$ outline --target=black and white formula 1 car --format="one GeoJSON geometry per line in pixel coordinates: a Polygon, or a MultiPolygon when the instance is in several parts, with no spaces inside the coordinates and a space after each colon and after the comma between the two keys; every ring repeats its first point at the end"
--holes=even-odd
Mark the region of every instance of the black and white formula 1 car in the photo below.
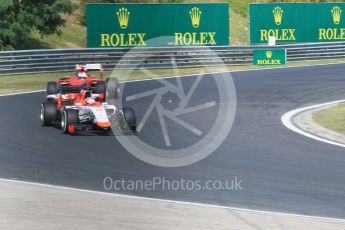
{"type": "Polygon", "coordinates": [[[132,108],[128,108],[118,109],[115,105],[111,105],[101,101],[98,94],[92,94],[83,90],[73,99],[73,102],[69,105],[63,104],[65,94],[49,95],[49,100],[41,104],[41,110],[40,117],[42,126],[56,125],[60,127],[63,133],[75,134],[82,131],[107,133],[111,131],[111,130],[125,133],[129,132],[134,133],[136,132],[136,119],[134,111],[132,108]]]}

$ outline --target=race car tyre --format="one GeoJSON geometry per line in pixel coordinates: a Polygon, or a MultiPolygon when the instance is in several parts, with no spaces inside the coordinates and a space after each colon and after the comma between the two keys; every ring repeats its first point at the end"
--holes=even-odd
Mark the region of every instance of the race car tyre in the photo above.
{"type": "Polygon", "coordinates": [[[75,125],[79,124],[78,123],[78,111],[73,109],[67,109],[63,111],[61,119],[61,128],[63,133],[68,134],[76,134],[75,125]]]}
{"type": "Polygon", "coordinates": [[[58,93],[58,87],[56,82],[49,82],[47,83],[46,94],[49,95],[53,95],[58,93]]]}
{"type": "Polygon", "coordinates": [[[136,130],[136,119],[135,114],[133,109],[129,107],[122,109],[125,120],[127,124],[131,131],[135,132],[136,130]]]}
{"type": "Polygon", "coordinates": [[[57,104],[58,103],[49,101],[50,102],[43,102],[41,105],[40,115],[41,123],[42,126],[48,126],[57,121],[57,117],[58,113],[57,108],[57,104]]]}
{"type": "Polygon", "coordinates": [[[106,99],[119,99],[120,97],[120,89],[119,87],[117,78],[107,78],[105,82],[106,84],[106,99]]]}
{"type": "Polygon", "coordinates": [[[106,92],[106,83],[104,81],[100,81],[102,82],[98,82],[95,86],[95,89],[94,90],[96,94],[105,94],[106,92]]]}

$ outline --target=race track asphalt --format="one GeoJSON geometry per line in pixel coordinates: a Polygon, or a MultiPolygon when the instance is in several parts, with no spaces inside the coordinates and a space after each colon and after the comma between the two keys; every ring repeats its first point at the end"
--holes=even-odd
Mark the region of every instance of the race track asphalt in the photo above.
{"type": "MultiPolygon", "coordinates": [[[[174,168],[157,167],[140,161],[125,150],[113,136],[86,135],[74,136],[64,135],[54,127],[41,128],[39,118],[39,107],[44,95],[37,93],[0,97],[0,178],[14,179],[100,191],[106,191],[103,187],[103,179],[108,176],[119,179],[140,180],[162,177],[173,180],[187,179],[202,180],[214,179],[224,181],[236,177],[242,181],[242,190],[233,191],[221,190],[186,191],[181,189],[177,191],[158,189],[150,191],[139,190],[133,191],[110,191],[112,192],[150,197],[254,209],[339,218],[345,218],[345,149],[313,140],[291,131],[284,127],[280,120],[281,115],[290,110],[308,105],[345,98],[345,64],[238,72],[232,73],[237,93],[237,111],[233,127],[223,144],[210,156],[192,165],[174,168]]],[[[154,115],[141,135],[143,139],[159,143],[162,135],[159,124],[154,115]]],[[[202,90],[194,100],[202,102],[204,96],[216,91],[214,84],[209,84],[207,74],[200,83],[202,90]]],[[[178,129],[172,129],[170,136],[183,146],[196,140],[182,136],[188,135],[178,129]]],[[[141,91],[153,86],[151,80],[128,83],[128,95],[133,90],[141,91]]],[[[133,104],[139,120],[151,99],[148,97],[133,104]]],[[[186,81],[186,88],[190,87],[193,77],[188,77],[186,81]]],[[[207,119],[212,120],[215,115],[209,110],[207,119]]],[[[193,119],[198,120],[199,115],[194,115],[193,119]]],[[[208,122],[204,122],[206,130],[208,122]]]]}

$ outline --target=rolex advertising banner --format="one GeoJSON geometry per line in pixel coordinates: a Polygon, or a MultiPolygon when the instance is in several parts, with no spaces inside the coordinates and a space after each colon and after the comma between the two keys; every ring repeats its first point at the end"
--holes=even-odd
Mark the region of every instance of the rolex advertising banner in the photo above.
{"type": "Polygon", "coordinates": [[[252,44],[267,43],[270,36],[275,36],[278,44],[285,43],[314,42],[322,42],[345,41],[345,18],[343,14],[345,14],[345,3],[279,3],[277,4],[250,4],[249,8],[250,18],[250,43],[252,44]]]}
{"type": "Polygon", "coordinates": [[[265,65],[285,65],[286,63],[286,50],[284,49],[267,49],[263,50],[262,49],[258,50],[254,50],[253,53],[253,64],[262,66],[265,65]]]}
{"type": "Polygon", "coordinates": [[[87,47],[103,47],[107,48],[112,47],[157,46],[166,46],[170,45],[183,46],[199,46],[222,45],[229,45],[229,5],[226,3],[216,3],[212,4],[86,4],[87,34],[87,47]],[[158,43],[156,37],[164,37],[169,40],[158,43]]]}

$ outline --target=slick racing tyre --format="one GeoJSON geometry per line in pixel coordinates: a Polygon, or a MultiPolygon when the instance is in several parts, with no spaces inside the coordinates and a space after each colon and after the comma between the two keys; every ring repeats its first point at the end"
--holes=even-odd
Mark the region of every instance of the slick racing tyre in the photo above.
{"type": "Polygon", "coordinates": [[[124,118],[126,122],[126,123],[131,131],[136,132],[136,119],[135,114],[133,109],[129,107],[125,108],[123,108],[123,112],[124,118]]]}
{"type": "Polygon", "coordinates": [[[95,86],[95,89],[94,90],[96,94],[105,94],[106,92],[106,83],[104,81],[100,81],[102,82],[98,82],[95,86]]]}
{"type": "Polygon", "coordinates": [[[56,82],[49,82],[47,83],[46,94],[49,95],[53,95],[58,93],[58,87],[56,82]]]}
{"type": "Polygon", "coordinates": [[[48,126],[57,121],[57,117],[58,113],[57,108],[57,103],[55,102],[44,102],[41,104],[40,115],[41,125],[44,126],[48,126]]]}
{"type": "Polygon", "coordinates": [[[78,124],[78,111],[73,109],[65,109],[62,114],[61,121],[61,129],[63,133],[68,134],[76,134],[75,126],[78,124]]]}
{"type": "Polygon", "coordinates": [[[106,82],[106,99],[119,99],[120,97],[120,89],[119,87],[117,78],[107,78],[105,84],[106,82]]]}

